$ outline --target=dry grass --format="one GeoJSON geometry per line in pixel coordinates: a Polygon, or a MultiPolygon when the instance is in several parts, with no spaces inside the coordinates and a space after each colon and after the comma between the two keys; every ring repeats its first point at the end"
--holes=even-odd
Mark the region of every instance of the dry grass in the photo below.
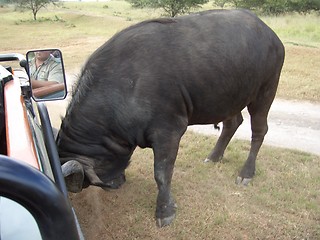
{"type": "Polygon", "coordinates": [[[252,184],[248,187],[240,187],[234,184],[234,180],[248,153],[249,143],[235,140],[229,147],[221,164],[204,164],[202,161],[210,151],[216,140],[214,137],[204,137],[188,132],[182,140],[176,164],[173,180],[173,193],[179,206],[176,219],[170,227],[159,229],[155,226],[154,215],[157,190],[153,175],[153,158],[152,151],[138,149],[132,158],[132,162],[127,171],[127,181],[120,189],[107,192],[99,188],[91,187],[78,194],[70,194],[74,206],[87,239],[257,239],[320,239],[320,208],[319,185],[320,158],[308,154],[267,147],[263,147],[258,158],[256,176],[252,184]]]}
{"type": "MultiPolygon", "coordinates": [[[[66,70],[69,75],[77,73],[91,53],[117,32],[132,24],[142,20],[161,16],[162,12],[158,10],[144,9],[132,9],[126,1],[112,1],[108,2],[74,2],[64,3],[62,8],[50,8],[39,12],[39,22],[32,21],[31,12],[14,12],[12,8],[0,8],[0,33],[5,32],[6,38],[3,38],[1,44],[2,52],[25,52],[30,49],[52,47],[59,47],[64,54],[66,70]],[[22,32],[28,32],[22,38],[18,35],[22,32]]],[[[320,102],[320,82],[320,33],[319,29],[320,17],[316,15],[290,15],[277,17],[262,17],[267,24],[278,33],[286,48],[286,58],[278,93],[279,98],[308,100],[320,102]]],[[[212,4],[205,4],[204,9],[210,9],[212,4]]]]}
{"type": "Polygon", "coordinates": [[[286,56],[284,66],[282,72],[278,90],[277,97],[286,99],[307,100],[315,102],[320,102],[320,48],[315,48],[299,46],[295,46],[290,44],[285,44],[286,52],[286,56]]]}

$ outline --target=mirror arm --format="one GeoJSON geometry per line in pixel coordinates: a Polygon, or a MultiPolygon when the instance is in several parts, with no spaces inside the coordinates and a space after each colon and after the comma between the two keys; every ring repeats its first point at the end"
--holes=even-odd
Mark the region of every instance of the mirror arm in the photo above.
{"type": "Polygon", "coordinates": [[[25,59],[20,60],[20,63],[19,63],[21,67],[23,67],[25,70],[28,76],[29,76],[29,72],[28,63],[25,59]]]}

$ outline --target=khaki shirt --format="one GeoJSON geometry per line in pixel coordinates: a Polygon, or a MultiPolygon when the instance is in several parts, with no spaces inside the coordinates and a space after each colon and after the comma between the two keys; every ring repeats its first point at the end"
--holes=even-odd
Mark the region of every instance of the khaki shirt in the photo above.
{"type": "Polygon", "coordinates": [[[29,64],[29,68],[31,80],[48,81],[54,81],[59,83],[63,83],[63,75],[62,66],[61,62],[57,59],[50,55],[48,59],[42,64],[37,68],[36,69],[35,59],[32,59],[30,63],[29,64]]]}

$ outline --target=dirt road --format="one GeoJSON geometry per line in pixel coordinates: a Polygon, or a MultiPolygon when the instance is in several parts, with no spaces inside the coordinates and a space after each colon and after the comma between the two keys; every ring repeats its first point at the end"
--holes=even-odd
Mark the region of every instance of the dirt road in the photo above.
{"type": "MultiPolygon", "coordinates": [[[[293,149],[309,152],[315,154],[320,155],[320,104],[313,104],[309,102],[304,102],[292,101],[276,99],[273,104],[270,111],[268,120],[269,130],[265,138],[264,144],[293,149]]],[[[241,139],[250,140],[251,136],[250,123],[250,119],[247,110],[243,110],[244,121],[237,131],[234,137],[241,139]]],[[[204,134],[213,134],[218,136],[220,132],[214,129],[212,125],[195,125],[190,127],[187,129],[204,134]]]]}

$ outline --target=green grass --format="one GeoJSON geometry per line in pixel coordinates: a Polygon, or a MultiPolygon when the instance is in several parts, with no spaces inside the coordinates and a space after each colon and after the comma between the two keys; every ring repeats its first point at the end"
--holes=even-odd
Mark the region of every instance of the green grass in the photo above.
{"type": "Polygon", "coordinates": [[[320,47],[320,16],[314,13],[314,14],[301,15],[297,14],[288,14],[283,16],[273,17],[263,17],[262,19],[277,33],[284,43],[303,46],[316,47],[320,47]]]}

